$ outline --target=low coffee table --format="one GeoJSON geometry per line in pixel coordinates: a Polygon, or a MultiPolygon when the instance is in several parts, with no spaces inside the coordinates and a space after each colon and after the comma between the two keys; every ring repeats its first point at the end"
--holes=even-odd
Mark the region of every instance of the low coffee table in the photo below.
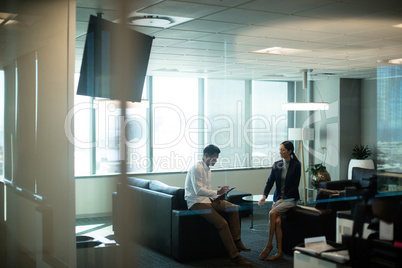
{"type": "MultiPolygon", "coordinates": [[[[262,199],[263,195],[251,195],[249,196],[245,196],[241,198],[244,199],[242,200],[251,202],[256,203],[262,199]]],[[[253,217],[253,213],[254,209],[252,209],[251,212],[251,224],[250,229],[255,230],[254,228],[253,217]]],[[[268,195],[266,202],[272,202],[273,200],[273,195],[268,195]]]]}

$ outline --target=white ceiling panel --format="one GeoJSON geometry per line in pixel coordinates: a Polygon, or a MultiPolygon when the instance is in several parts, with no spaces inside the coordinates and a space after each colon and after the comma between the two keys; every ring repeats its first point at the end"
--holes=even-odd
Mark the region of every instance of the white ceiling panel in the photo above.
{"type": "Polygon", "coordinates": [[[185,2],[189,2],[201,4],[210,5],[215,5],[219,6],[232,7],[236,6],[249,2],[249,0],[218,0],[220,1],[212,0],[177,0],[175,1],[185,2]]]}
{"type": "Polygon", "coordinates": [[[185,41],[178,39],[160,38],[155,38],[153,41],[153,47],[151,50],[155,50],[153,49],[155,47],[159,47],[163,48],[164,47],[177,45],[185,41]]]}
{"type": "Polygon", "coordinates": [[[256,24],[268,21],[277,18],[281,16],[280,14],[250,10],[233,8],[229,9],[206,16],[203,19],[233,23],[238,23],[247,25],[256,24]]]}
{"type": "Polygon", "coordinates": [[[391,39],[397,37],[402,37],[402,28],[389,27],[385,27],[385,28],[374,29],[372,30],[359,32],[355,32],[354,35],[357,36],[365,37],[370,38],[376,37],[378,39],[391,39]]]}
{"type": "Polygon", "coordinates": [[[357,18],[353,18],[345,20],[344,22],[348,24],[353,23],[365,25],[371,29],[383,28],[384,27],[390,27],[393,25],[400,24],[402,20],[402,18],[401,13],[396,11],[385,11],[379,13],[357,18]]]}
{"type": "Polygon", "coordinates": [[[195,21],[190,21],[174,27],[171,29],[176,29],[205,32],[213,33],[217,33],[222,32],[241,27],[245,26],[244,25],[236,23],[235,24],[231,23],[213,21],[205,20],[197,20],[195,21]]]}
{"type": "Polygon", "coordinates": [[[352,35],[334,35],[330,37],[326,37],[319,39],[314,39],[311,41],[315,41],[330,44],[349,45],[355,44],[356,43],[360,43],[372,41],[372,39],[371,38],[358,36],[352,35]]]}
{"type": "Polygon", "coordinates": [[[248,3],[240,6],[240,8],[244,8],[248,9],[265,11],[270,12],[276,12],[286,14],[293,14],[298,12],[301,10],[308,10],[319,7],[327,5],[327,4],[335,2],[334,0],[305,0],[301,1],[287,0],[283,0],[279,1],[275,0],[260,0],[256,1],[251,1],[248,3]]]}
{"type": "Polygon", "coordinates": [[[400,42],[394,40],[390,40],[379,39],[375,40],[362,42],[357,42],[350,45],[352,45],[361,47],[366,48],[376,48],[380,49],[390,47],[395,47],[400,45],[400,42]]]}
{"type": "Polygon", "coordinates": [[[340,1],[336,1],[336,2],[323,6],[304,11],[296,12],[294,13],[297,15],[323,19],[338,20],[340,21],[355,18],[371,16],[382,12],[384,9],[376,7],[366,7],[358,5],[348,4],[350,3],[344,3],[340,1]]]}
{"type": "MultiPolygon", "coordinates": [[[[325,79],[329,77],[372,78],[376,73],[376,69],[382,66],[389,66],[388,60],[394,58],[402,58],[402,29],[391,26],[402,23],[402,1],[398,0],[302,0],[138,0],[134,0],[128,4],[131,8],[123,13],[139,12],[153,15],[176,16],[191,18],[188,22],[165,28],[130,26],[135,30],[155,37],[149,63],[148,74],[187,76],[191,75],[220,78],[241,79],[301,80],[303,69],[314,69],[318,79],[325,79]],[[283,55],[271,55],[251,53],[269,47],[284,47],[283,55]]],[[[111,21],[116,20],[121,13],[116,6],[119,1],[101,0],[77,0],[76,53],[76,63],[80,62],[84,45],[89,14],[104,13],[103,18],[111,21]]],[[[76,64],[76,71],[79,71],[80,64],[76,64]]],[[[0,53],[5,53],[0,47],[0,53]]]]}
{"type": "Polygon", "coordinates": [[[172,39],[189,40],[199,39],[200,38],[211,35],[211,33],[201,32],[186,30],[179,30],[171,28],[163,31],[156,32],[154,35],[157,38],[168,38],[172,39]]]}
{"type": "Polygon", "coordinates": [[[397,10],[402,11],[402,1],[398,0],[380,0],[382,1],[374,0],[344,0],[343,2],[352,4],[356,5],[360,5],[370,7],[377,8],[381,7],[382,9],[393,10],[397,10]]]}
{"type": "Polygon", "coordinates": [[[154,5],[142,9],[136,10],[142,13],[146,13],[158,15],[173,16],[186,17],[196,19],[194,18],[199,18],[207,15],[213,13],[223,10],[225,7],[213,5],[206,5],[195,3],[174,1],[168,0],[166,1],[162,1],[154,5]]]}

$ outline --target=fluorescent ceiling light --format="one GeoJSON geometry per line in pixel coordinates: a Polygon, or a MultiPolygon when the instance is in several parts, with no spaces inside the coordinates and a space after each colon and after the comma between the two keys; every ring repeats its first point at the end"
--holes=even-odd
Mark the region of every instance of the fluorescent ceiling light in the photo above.
{"type": "Polygon", "coordinates": [[[402,28],[402,24],[397,24],[395,25],[394,25],[391,27],[402,28]]]}
{"type": "Polygon", "coordinates": [[[288,55],[300,53],[307,50],[295,49],[291,48],[275,47],[271,47],[269,48],[262,49],[260,50],[252,51],[251,53],[263,54],[278,55],[288,55]]]}
{"type": "Polygon", "coordinates": [[[402,64],[402,58],[397,58],[399,59],[393,59],[388,61],[388,63],[395,64],[402,64]]]}
{"type": "Polygon", "coordinates": [[[309,102],[311,103],[290,103],[282,104],[282,110],[295,111],[308,111],[325,110],[329,110],[329,104],[327,103],[315,103],[309,102]]]}
{"type": "Polygon", "coordinates": [[[271,48],[267,48],[260,50],[254,51],[251,53],[271,54],[275,54],[280,55],[282,54],[282,48],[280,47],[269,47],[271,48]]]}

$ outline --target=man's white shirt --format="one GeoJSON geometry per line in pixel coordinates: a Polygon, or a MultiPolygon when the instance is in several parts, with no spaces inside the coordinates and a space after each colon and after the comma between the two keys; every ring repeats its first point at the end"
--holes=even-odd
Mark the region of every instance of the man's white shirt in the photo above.
{"type": "Polygon", "coordinates": [[[206,165],[204,161],[201,160],[194,165],[188,172],[186,177],[185,186],[185,199],[187,202],[188,209],[194,204],[197,203],[211,203],[210,198],[214,198],[217,197],[217,191],[211,189],[211,172],[210,168],[206,165]]]}

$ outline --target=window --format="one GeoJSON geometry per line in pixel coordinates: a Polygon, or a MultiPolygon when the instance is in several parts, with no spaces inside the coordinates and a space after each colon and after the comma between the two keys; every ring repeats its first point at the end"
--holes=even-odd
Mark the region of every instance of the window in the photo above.
{"type": "Polygon", "coordinates": [[[76,95],[74,113],[75,171],[76,176],[115,174],[120,172],[120,152],[119,148],[120,132],[124,132],[125,151],[128,173],[186,171],[197,160],[201,158],[203,149],[207,144],[214,143],[222,149],[216,168],[233,168],[264,167],[272,165],[273,160],[278,158],[279,143],[286,139],[287,123],[286,112],[281,111],[281,104],[287,101],[287,82],[276,82],[174,77],[147,77],[143,98],[149,99],[149,105],[126,103],[126,120],[122,118],[120,102],[76,95]]]}
{"type": "Polygon", "coordinates": [[[127,156],[126,160],[127,162],[127,172],[129,173],[140,172],[144,173],[152,170],[152,166],[149,155],[148,151],[150,139],[149,140],[150,133],[149,120],[147,120],[149,111],[149,106],[147,102],[146,104],[140,107],[133,107],[133,105],[128,105],[126,112],[127,119],[125,123],[125,137],[127,146],[126,150],[127,156]]]}
{"type": "Polygon", "coordinates": [[[92,165],[92,153],[96,147],[96,145],[92,145],[93,139],[92,135],[93,129],[92,123],[93,109],[92,98],[89,97],[76,95],[75,97],[74,114],[74,142],[75,148],[74,152],[75,164],[75,175],[80,176],[94,174],[96,173],[91,169],[92,165]]]}
{"type": "Polygon", "coordinates": [[[222,168],[226,168],[243,167],[248,166],[246,144],[243,136],[244,128],[246,103],[245,96],[245,81],[237,80],[222,80],[208,79],[206,87],[206,105],[205,113],[211,128],[206,133],[206,138],[207,144],[211,143],[217,145],[221,150],[220,158],[215,167],[222,168]]]}
{"type": "Polygon", "coordinates": [[[274,82],[254,81],[252,89],[252,114],[250,122],[252,126],[252,141],[253,153],[251,166],[255,167],[266,166],[271,166],[276,159],[279,159],[279,144],[287,139],[287,112],[282,110],[281,105],[287,102],[287,83],[279,82],[274,82]]]}
{"type": "Polygon", "coordinates": [[[4,76],[4,71],[0,71],[0,96],[2,96],[0,99],[0,108],[1,106],[0,113],[0,177],[4,178],[4,92],[5,85],[4,76]]]}
{"type": "Polygon", "coordinates": [[[195,158],[196,160],[199,146],[197,129],[198,121],[198,78],[155,77],[153,79],[153,124],[153,171],[183,171],[187,170],[195,158]]]}

